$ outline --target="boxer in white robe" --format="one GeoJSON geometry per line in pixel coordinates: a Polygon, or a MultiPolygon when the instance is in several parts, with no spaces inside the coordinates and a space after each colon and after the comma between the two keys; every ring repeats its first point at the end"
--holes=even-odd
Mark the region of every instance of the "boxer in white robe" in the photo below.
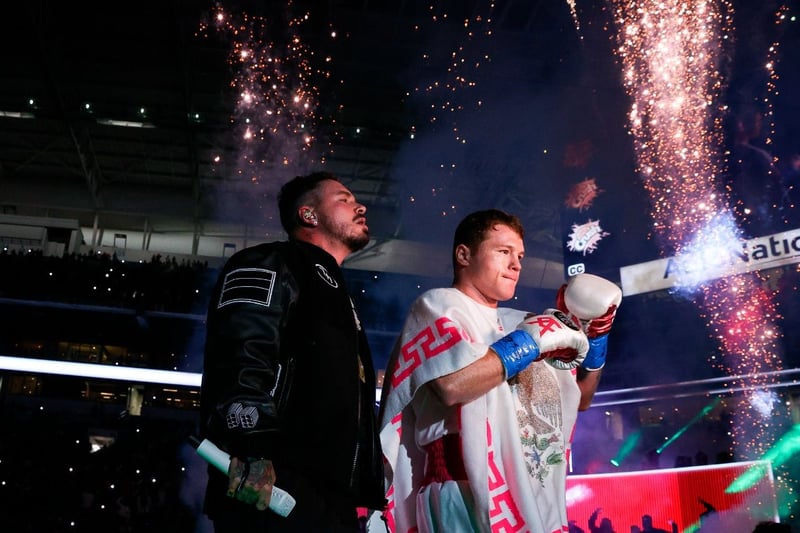
{"type": "Polygon", "coordinates": [[[393,533],[527,532],[548,533],[567,532],[566,487],[571,437],[579,409],[587,408],[595,391],[606,352],[602,344],[602,362],[591,352],[592,372],[578,368],[591,349],[585,326],[563,327],[578,322],[577,317],[566,318],[567,309],[537,316],[496,305],[513,296],[521,267],[523,250],[521,225],[517,218],[494,209],[471,214],[459,225],[454,244],[454,287],[429,290],[415,301],[388,364],[381,404],[381,438],[385,459],[389,505],[385,520],[393,533]],[[519,329],[531,332],[520,342],[519,329]]]}

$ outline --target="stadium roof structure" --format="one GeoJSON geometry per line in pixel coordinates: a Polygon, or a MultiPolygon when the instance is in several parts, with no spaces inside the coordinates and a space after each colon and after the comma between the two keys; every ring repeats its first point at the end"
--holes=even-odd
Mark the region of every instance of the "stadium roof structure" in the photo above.
{"type": "Polygon", "coordinates": [[[584,146],[585,158],[605,133],[596,127],[604,119],[587,106],[587,74],[574,74],[583,59],[579,35],[568,4],[539,1],[377,2],[347,0],[322,2],[213,2],[178,0],[125,3],[67,3],[36,0],[5,6],[0,93],[0,201],[4,215],[77,220],[81,227],[129,237],[127,246],[148,246],[150,235],[175,244],[174,252],[202,253],[205,240],[222,256],[222,243],[246,243],[283,237],[273,205],[277,186],[296,173],[320,169],[337,174],[367,207],[374,241],[372,252],[350,262],[356,268],[425,273],[433,253],[443,273],[449,268],[449,242],[457,220],[473,209],[497,206],[522,216],[533,273],[524,280],[531,286],[556,287],[562,280],[562,244],[558,219],[569,147],[584,146]],[[572,128],[563,110],[554,121],[551,108],[572,97],[584,118],[584,127],[572,128]],[[234,47],[243,45],[275,65],[246,65],[236,60],[234,47]],[[261,108],[245,110],[241,107],[247,89],[261,108]],[[307,103],[306,112],[296,109],[293,94],[307,103]],[[244,141],[248,124],[258,141],[244,141]],[[224,13],[228,27],[215,22],[218,13],[224,13]]]}
{"type": "MultiPolygon", "coordinates": [[[[606,203],[604,224],[615,218],[615,246],[594,254],[614,268],[656,258],[652,246],[639,250],[653,225],[627,125],[630,109],[615,48],[613,11],[608,2],[549,2],[541,0],[459,0],[380,2],[365,0],[293,0],[289,2],[174,0],[127,3],[33,1],[5,5],[0,66],[0,205],[4,215],[78,221],[88,246],[113,246],[118,235],[130,250],[220,257],[254,242],[283,238],[273,198],[282,182],[297,174],[321,169],[336,173],[367,207],[373,243],[346,263],[346,267],[444,277],[450,269],[449,249],[455,224],[468,212],[493,206],[520,215],[526,227],[526,264],[521,285],[553,289],[562,284],[570,221],[561,216],[574,184],[591,181],[606,203]]],[[[794,21],[792,8],[771,0],[763,3],[734,2],[743,37],[736,39],[735,76],[728,78],[730,105],[755,100],[770,113],[774,154],[783,156],[798,136],[793,98],[798,81],[797,23],[776,24],[776,15],[794,21]],[[765,59],[772,59],[774,77],[762,69],[765,59]]]]}

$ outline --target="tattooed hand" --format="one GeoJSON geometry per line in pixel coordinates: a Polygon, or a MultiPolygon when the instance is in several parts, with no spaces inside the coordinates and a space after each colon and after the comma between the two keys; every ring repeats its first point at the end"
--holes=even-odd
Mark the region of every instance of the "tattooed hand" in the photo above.
{"type": "Polygon", "coordinates": [[[272,462],[266,459],[250,460],[242,460],[232,456],[228,472],[229,480],[227,495],[245,503],[254,504],[258,510],[266,510],[269,504],[276,475],[272,462]]]}

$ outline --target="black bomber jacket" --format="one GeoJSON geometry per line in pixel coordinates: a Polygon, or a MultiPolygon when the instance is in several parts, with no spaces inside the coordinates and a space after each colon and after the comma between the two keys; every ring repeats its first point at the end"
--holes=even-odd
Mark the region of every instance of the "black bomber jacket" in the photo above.
{"type": "MultiPolygon", "coordinates": [[[[385,504],[382,459],[375,414],[375,374],[367,340],[344,283],[341,269],[330,254],[311,244],[292,240],[258,245],[233,254],[221,272],[209,306],[201,400],[204,435],[233,456],[271,459],[277,468],[286,468],[301,473],[325,491],[348,495],[355,505],[379,510],[385,504]]],[[[210,469],[208,497],[225,497],[226,477],[210,469]]]]}

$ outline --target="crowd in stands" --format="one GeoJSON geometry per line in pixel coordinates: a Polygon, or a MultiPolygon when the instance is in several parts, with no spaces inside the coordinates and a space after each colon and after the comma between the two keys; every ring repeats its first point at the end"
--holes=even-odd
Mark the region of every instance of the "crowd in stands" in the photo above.
{"type": "Polygon", "coordinates": [[[201,516],[196,508],[201,504],[193,485],[201,484],[192,479],[204,474],[204,465],[196,460],[185,442],[196,426],[191,419],[119,416],[115,413],[83,412],[72,404],[57,405],[53,402],[35,404],[12,401],[5,404],[3,437],[0,444],[0,530],[17,533],[68,532],[95,533],[123,533],[149,531],[169,531],[175,533],[196,533],[201,516]],[[114,438],[107,446],[92,452],[89,436],[100,430],[114,438]]]}
{"type": "Polygon", "coordinates": [[[0,297],[5,298],[131,308],[139,310],[205,314],[207,298],[216,277],[216,270],[204,262],[154,254],[149,262],[127,262],[105,252],[78,254],[67,254],[62,257],[44,256],[40,250],[32,249],[23,253],[15,250],[0,249],[0,297]]]}

